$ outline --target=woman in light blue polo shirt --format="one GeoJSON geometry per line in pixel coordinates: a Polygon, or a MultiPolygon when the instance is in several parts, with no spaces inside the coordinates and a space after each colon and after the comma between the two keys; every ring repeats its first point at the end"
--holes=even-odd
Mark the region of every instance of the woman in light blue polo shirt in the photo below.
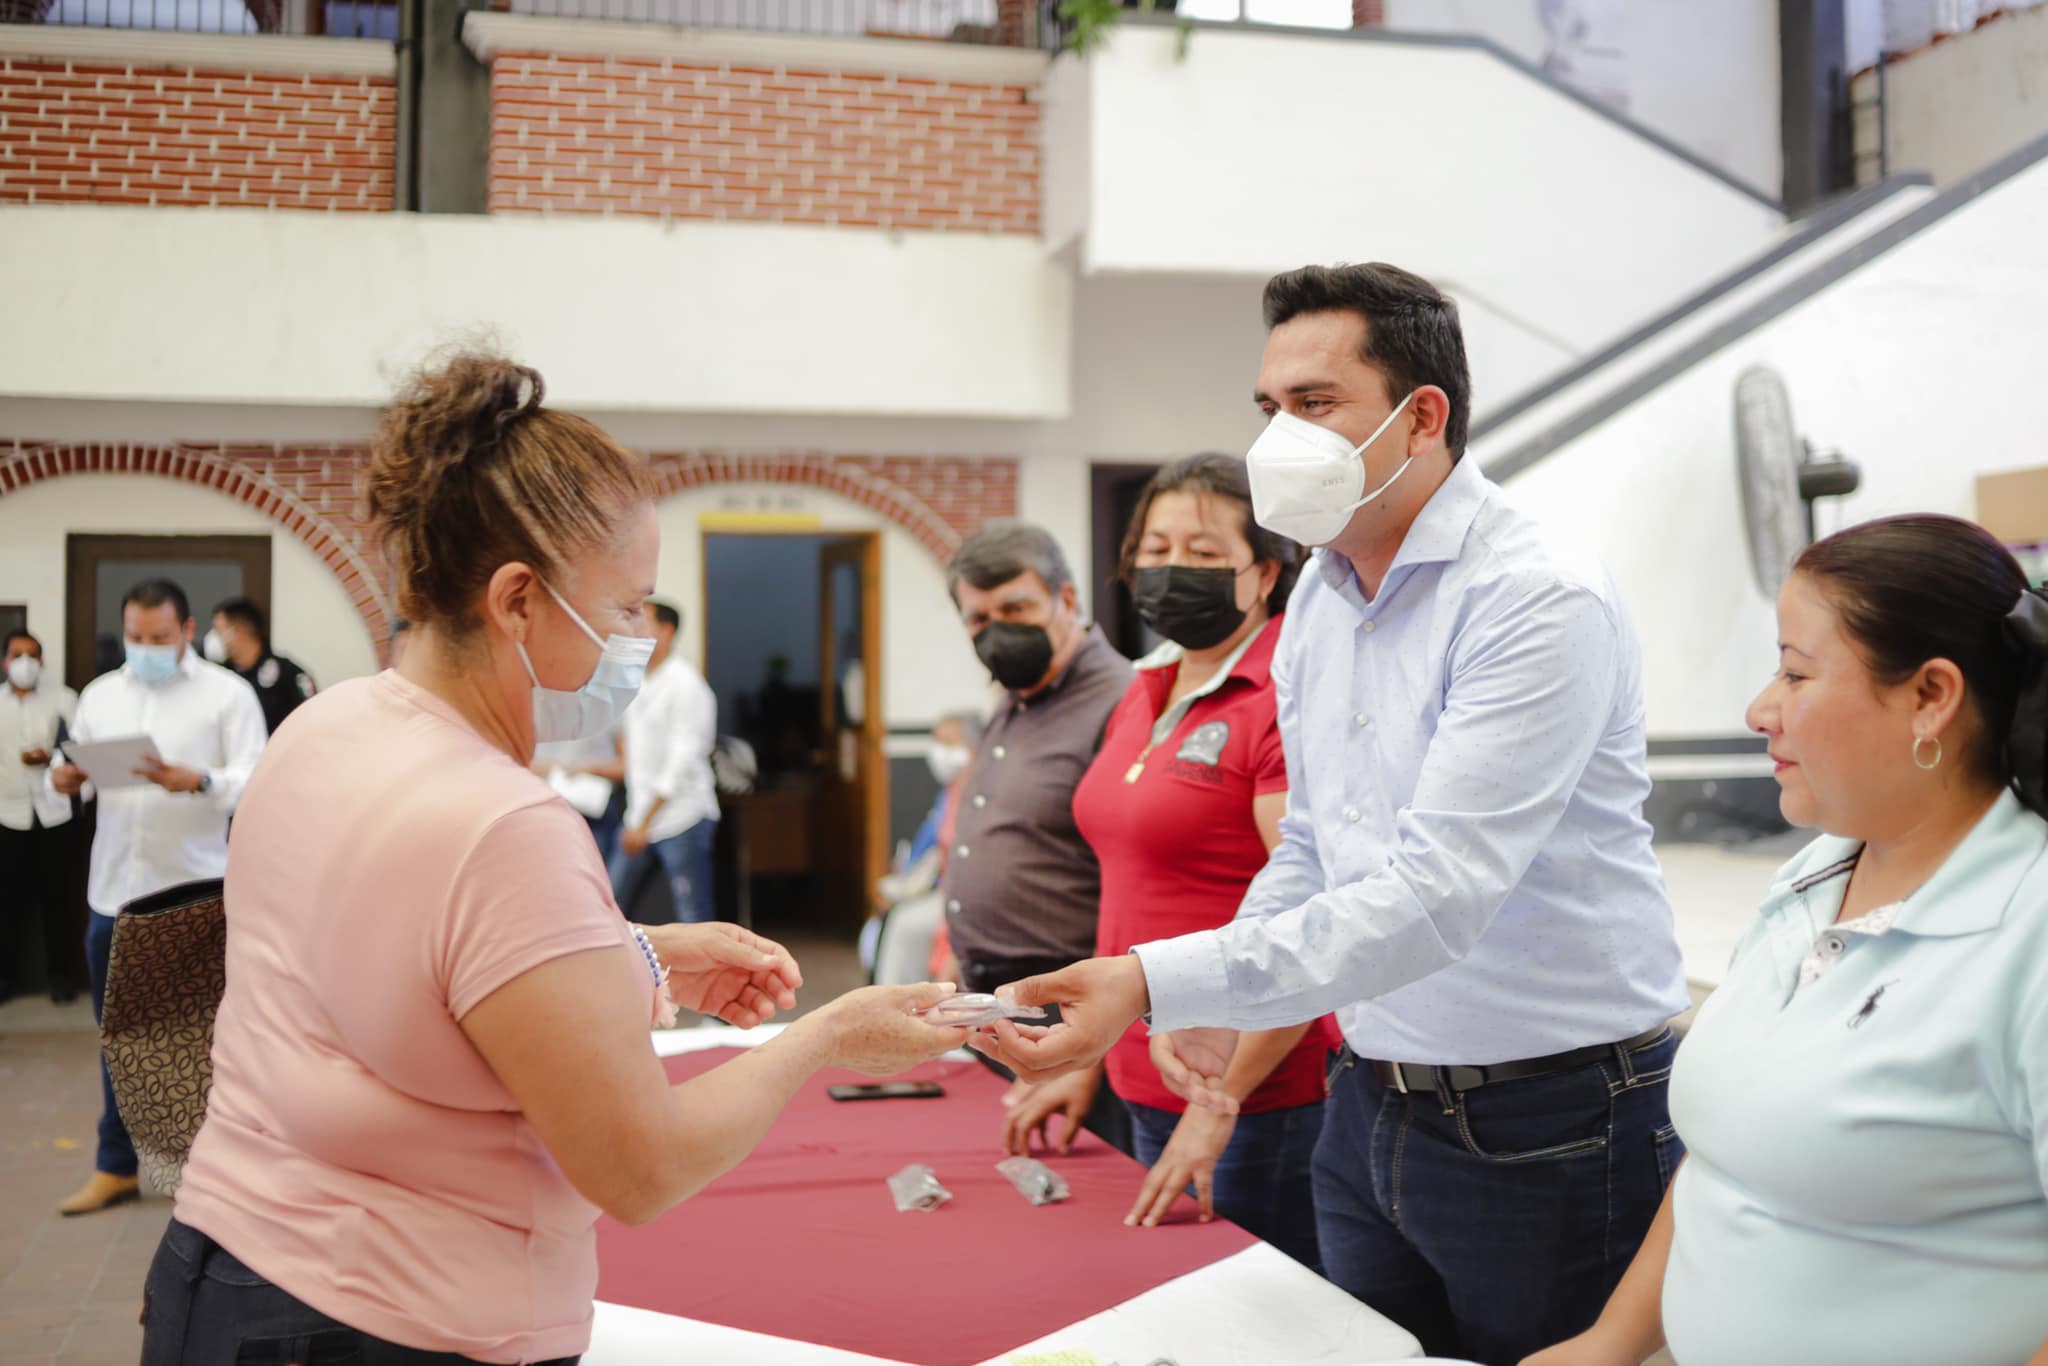
{"type": "Polygon", "coordinates": [[[1802,554],[1779,598],[1780,670],[1748,710],[1749,725],[1768,738],[1787,820],[1827,832],[1785,866],[1678,1055],[1671,1082],[1671,1113],[1689,1154],[1640,1253],[1592,1330],[1530,1359],[1526,1366],[1634,1366],[1667,1342],[1680,1366],[1873,1365],[2010,1366],[2048,1363],[2048,820],[2048,601],[2028,590],[2017,562],[1981,528],[1952,518],[1913,515],[1863,524],[1821,541],[1802,554]]]}

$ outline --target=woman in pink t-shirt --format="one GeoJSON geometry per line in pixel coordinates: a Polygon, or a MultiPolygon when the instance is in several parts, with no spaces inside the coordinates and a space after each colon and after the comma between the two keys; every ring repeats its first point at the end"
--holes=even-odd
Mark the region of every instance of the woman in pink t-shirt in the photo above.
{"type": "Polygon", "coordinates": [[[578,739],[609,726],[637,688],[651,646],[641,609],[652,588],[660,539],[643,463],[586,420],[542,407],[539,375],[491,356],[463,355],[415,380],[385,415],[369,465],[370,505],[413,637],[399,669],[322,692],[279,731],[241,798],[227,870],[227,988],[216,1023],[210,1103],[146,1288],[144,1366],[235,1361],[531,1362],[573,1360],[587,1347],[597,1267],[592,1227],[600,1211],[634,1224],[653,1218],[740,1162],[795,1091],[826,1065],[886,1076],[963,1043],[967,1033],[916,1018],[947,986],[869,987],[813,1011],[772,1041],[692,1081],[670,1085],[646,1035],[673,1002],[747,1026],[794,1005],[799,969],[782,947],[727,924],[630,927],[617,908],[585,822],[528,767],[537,741],[578,739]]]}

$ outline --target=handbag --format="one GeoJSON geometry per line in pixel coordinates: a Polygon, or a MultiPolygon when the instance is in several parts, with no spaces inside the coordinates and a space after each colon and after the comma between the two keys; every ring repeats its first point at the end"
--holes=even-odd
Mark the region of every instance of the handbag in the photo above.
{"type": "Polygon", "coordinates": [[[123,905],[113,931],[101,1021],[101,1042],[116,1105],[132,1139],[143,1175],[159,1193],[173,1194],[203,1119],[212,1076],[211,1050],[214,1022],[225,988],[226,925],[221,879],[179,884],[123,905]]]}

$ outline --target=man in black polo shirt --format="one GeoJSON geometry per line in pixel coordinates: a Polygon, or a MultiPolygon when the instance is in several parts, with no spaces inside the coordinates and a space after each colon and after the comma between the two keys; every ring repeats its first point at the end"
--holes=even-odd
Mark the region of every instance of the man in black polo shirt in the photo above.
{"type": "MultiPolygon", "coordinates": [[[[1082,614],[1066,559],[1049,532],[1027,522],[993,521],[963,543],[949,568],[949,588],[981,661],[1004,690],[963,780],[951,844],[945,849],[941,882],[947,934],[964,990],[981,992],[1090,957],[1095,949],[1100,889],[1099,864],[1072,817],[1073,792],[1098,751],[1108,716],[1132,681],[1133,667],[1082,614]]],[[[1120,1147],[1126,1115],[1105,1086],[1088,1126],[1120,1147]]]]}
{"type": "Polygon", "coordinates": [[[312,677],[293,661],[271,652],[265,616],[252,600],[236,597],[218,604],[202,646],[206,659],[233,669],[256,690],[269,733],[274,733],[289,713],[318,690],[312,677]]]}

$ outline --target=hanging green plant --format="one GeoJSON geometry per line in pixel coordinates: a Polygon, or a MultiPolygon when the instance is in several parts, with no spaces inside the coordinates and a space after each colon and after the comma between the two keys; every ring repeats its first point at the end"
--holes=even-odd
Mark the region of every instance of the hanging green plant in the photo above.
{"type": "MultiPolygon", "coordinates": [[[[1134,6],[1121,0],[1058,0],[1054,13],[1065,29],[1066,37],[1060,49],[1083,57],[1106,43],[1127,9],[1134,8],[1143,13],[1158,12],[1158,0],[1137,0],[1134,6]]],[[[1177,58],[1184,60],[1195,25],[1192,20],[1181,19],[1176,26],[1178,38],[1177,58]]]]}

